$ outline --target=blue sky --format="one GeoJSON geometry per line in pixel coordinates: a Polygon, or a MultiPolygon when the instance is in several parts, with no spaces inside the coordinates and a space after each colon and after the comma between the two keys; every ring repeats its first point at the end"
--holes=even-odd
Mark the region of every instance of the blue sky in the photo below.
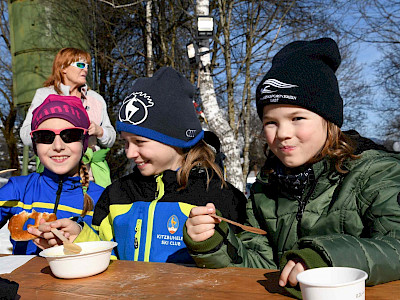
{"type": "MultiPolygon", "coordinates": [[[[366,80],[370,83],[376,82],[376,73],[375,75],[376,69],[371,65],[375,62],[380,59],[381,55],[380,53],[374,45],[369,43],[362,43],[358,52],[357,61],[362,65],[363,69],[363,74],[366,80]]],[[[381,116],[377,112],[373,111],[369,111],[368,115],[370,122],[366,122],[367,129],[364,131],[368,132],[368,137],[373,138],[380,138],[376,129],[382,123],[381,116]]],[[[379,94],[376,89],[374,94],[379,94]]]]}

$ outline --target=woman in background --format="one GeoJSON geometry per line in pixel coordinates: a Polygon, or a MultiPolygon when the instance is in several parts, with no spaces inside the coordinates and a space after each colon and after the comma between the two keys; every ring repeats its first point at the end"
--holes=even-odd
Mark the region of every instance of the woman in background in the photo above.
{"type": "Polygon", "coordinates": [[[111,182],[109,168],[105,159],[106,154],[113,145],[115,141],[116,134],[115,130],[111,124],[107,111],[107,107],[103,97],[94,91],[89,89],[86,83],[86,79],[88,72],[89,64],[91,60],[90,54],[85,51],[74,48],[63,48],[57,54],[53,62],[52,73],[44,83],[43,88],[39,88],[36,92],[20,131],[21,141],[26,145],[32,146],[32,142],[30,136],[31,123],[33,110],[41,104],[49,94],[54,94],[78,97],[82,102],[90,118],[89,134],[90,136],[88,149],[85,154],[83,160],[89,167],[90,178],[98,184],[104,187],[108,186],[111,182]]]}

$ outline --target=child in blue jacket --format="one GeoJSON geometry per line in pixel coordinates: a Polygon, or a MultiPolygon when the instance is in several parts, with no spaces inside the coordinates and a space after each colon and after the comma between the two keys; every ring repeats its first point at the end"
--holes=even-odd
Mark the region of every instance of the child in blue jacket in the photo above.
{"type": "MultiPolygon", "coordinates": [[[[24,211],[30,213],[34,210],[41,213],[55,213],[58,219],[65,218],[71,218],[91,223],[94,206],[104,189],[93,182],[89,182],[88,172],[81,159],[87,147],[88,139],[88,130],[90,123],[88,116],[80,100],[72,96],[49,95],[41,105],[34,110],[31,128],[31,135],[35,153],[38,155],[45,168],[43,173],[32,173],[26,176],[12,177],[5,186],[0,189],[0,227],[4,226],[11,217],[24,211]]],[[[11,242],[13,246],[13,254],[36,254],[41,250],[30,240],[16,241],[11,236],[11,242]]],[[[25,230],[28,224],[32,224],[33,220],[29,219],[24,226],[25,230]]]]}

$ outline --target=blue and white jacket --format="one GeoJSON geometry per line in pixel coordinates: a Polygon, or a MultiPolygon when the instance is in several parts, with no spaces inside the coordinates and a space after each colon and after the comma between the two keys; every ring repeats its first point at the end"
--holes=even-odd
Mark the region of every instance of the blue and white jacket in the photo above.
{"type": "Polygon", "coordinates": [[[217,209],[226,217],[244,223],[245,213],[246,197],[238,190],[228,183],[228,187],[221,187],[221,181],[214,175],[207,189],[207,175],[204,169],[192,169],[187,187],[178,191],[179,187],[176,177],[176,172],[168,170],[159,175],[146,177],[141,175],[136,167],[133,173],[120,179],[108,186],[95,207],[92,226],[85,224],[81,233],[74,242],[98,240],[116,241],[118,245],[112,253],[112,259],[158,262],[194,263],[189,254],[183,241],[183,227],[192,207],[205,205],[209,202],[214,203],[217,209]]]}
{"type": "MultiPolygon", "coordinates": [[[[31,213],[32,209],[38,212],[45,212],[52,213],[56,211],[57,219],[74,217],[79,218],[82,212],[84,200],[81,179],[79,176],[74,177],[60,176],[46,169],[41,173],[32,173],[26,176],[13,177],[9,179],[8,183],[0,189],[0,228],[5,225],[8,219],[24,210],[31,213]]],[[[11,239],[13,246],[13,254],[38,254],[41,250],[31,241],[15,241],[11,239]]],[[[104,189],[104,188],[90,181],[87,193],[92,199],[95,205],[104,189]]],[[[92,220],[93,211],[91,211],[82,219],[90,224],[92,220]]],[[[24,227],[25,231],[28,224],[33,224],[35,221],[29,218],[24,227]]]]}

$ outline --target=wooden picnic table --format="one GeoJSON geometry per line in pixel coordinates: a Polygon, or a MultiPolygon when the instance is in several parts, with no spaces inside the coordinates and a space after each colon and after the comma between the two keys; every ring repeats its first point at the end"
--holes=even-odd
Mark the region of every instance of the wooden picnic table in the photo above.
{"type": "MultiPolygon", "coordinates": [[[[291,299],[288,293],[278,285],[279,272],[275,270],[242,268],[231,267],[222,269],[205,269],[189,266],[166,263],[156,263],[125,261],[112,261],[107,270],[100,274],[86,278],[76,279],[60,279],[53,276],[45,258],[35,257],[24,265],[9,274],[0,274],[0,277],[15,281],[19,284],[18,295],[23,299],[74,299],[78,300],[91,299],[164,299],[172,298],[179,299],[227,299],[231,300],[238,299],[242,300],[263,299],[291,299]]],[[[384,284],[366,288],[366,299],[400,299],[400,280],[384,284]]]]}

